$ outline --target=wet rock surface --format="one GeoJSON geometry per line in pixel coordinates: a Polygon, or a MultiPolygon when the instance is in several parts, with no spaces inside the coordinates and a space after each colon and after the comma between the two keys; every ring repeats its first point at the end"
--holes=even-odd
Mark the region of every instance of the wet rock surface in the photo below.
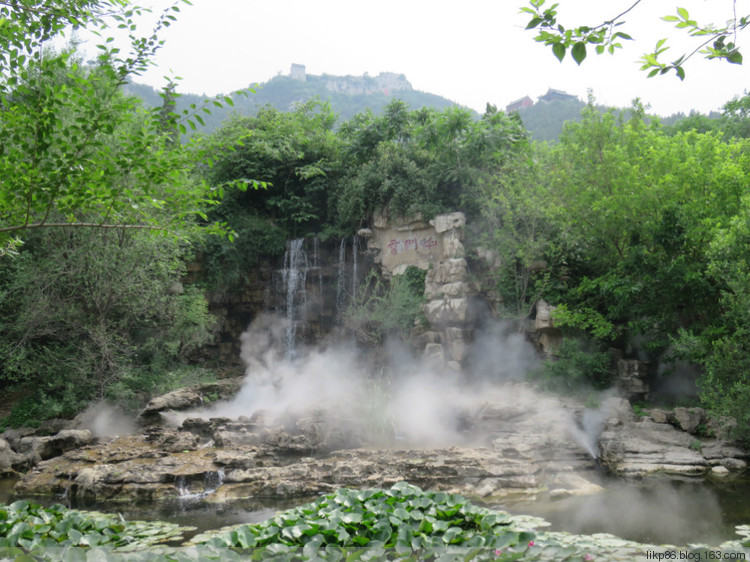
{"type": "Polygon", "coordinates": [[[425,488],[452,491],[487,500],[547,493],[552,489],[559,496],[589,493],[599,488],[591,481],[595,475],[595,462],[570,431],[569,422],[577,415],[576,406],[550,399],[533,412],[511,404],[525,398],[529,391],[523,384],[507,388],[504,404],[490,401],[466,407],[456,419],[457,433],[450,439],[424,447],[413,447],[386,426],[377,440],[355,413],[309,410],[291,413],[283,419],[266,417],[261,411],[250,417],[204,419],[188,414],[178,427],[147,425],[140,434],[109,439],[81,446],[40,462],[16,484],[17,495],[58,494],[86,500],[149,501],[173,498],[189,493],[204,495],[208,500],[222,501],[259,496],[289,497],[318,494],[342,487],[388,487],[402,479],[425,488]]]}
{"type": "MultiPolygon", "coordinates": [[[[177,426],[147,424],[139,434],[96,440],[84,431],[64,430],[53,436],[15,436],[15,450],[7,440],[0,441],[0,468],[36,464],[16,485],[16,495],[65,495],[70,498],[103,501],[160,501],[193,494],[217,502],[254,497],[298,497],[323,493],[342,487],[388,487],[402,479],[427,489],[451,491],[486,501],[543,497],[558,498],[598,492],[597,473],[601,466],[615,474],[633,478],[656,474],[728,478],[745,470],[748,454],[730,442],[693,435],[680,429],[678,418],[655,412],[654,418],[637,419],[626,399],[606,399],[598,412],[588,411],[578,403],[534,393],[524,384],[506,386],[499,396],[488,394],[483,402],[465,405],[453,421],[457,432],[449,440],[418,448],[385,425],[378,439],[363,430],[365,422],[356,414],[312,409],[292,412],[280,419],[260,410],[251,416],[203,418],[187,412],[177,426]],[[598,441],[590,436],[592,429],[600,433],[598,441]],[[532,398],[536,407],[527,407],[532,398]]],[[[152,404],[178,403],[170,398],[152,404]]],[[[157,410],[167,418],[167,408],[157,410]]]]}

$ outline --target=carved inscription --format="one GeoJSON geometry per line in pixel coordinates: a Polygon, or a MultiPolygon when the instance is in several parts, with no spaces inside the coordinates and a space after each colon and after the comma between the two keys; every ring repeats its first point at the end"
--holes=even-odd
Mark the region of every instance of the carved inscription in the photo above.
{"type": "Polygon", "coordinates": [[[395,238],[390,240],[387,246],[391,255],[396,255],[411,251],[416,251],[420,248],[428,249],[437,246],[438,242],[431,236],[419,238],[415,237],[405,239],[401,238],[395,238]]]}

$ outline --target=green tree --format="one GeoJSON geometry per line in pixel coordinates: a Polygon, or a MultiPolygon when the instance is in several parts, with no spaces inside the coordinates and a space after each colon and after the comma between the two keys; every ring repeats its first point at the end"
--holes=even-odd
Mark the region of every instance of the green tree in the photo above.
{"type": "Polygon", "coordinates": [[[550,208],[559,238],[556,247],[565,249],[553,262],[565,272],[566,283],[557,285],[557,300],[570,307],[560,321],[614,335],[611,330],[603,330],[602,320],[621,327],[627,334],[645,336],[654,350],[667,348],[671,336],[682,326],[706,326],[717,312],[719,290],[707,273],[707,253],[717,225],[727,223],[740,209],[740,199],[748,183],[748,157],[743,143],[727,142],[719,134],[690,132],[667,135],[656,122],[647,123],[643,109],[637,107],[628,121],[611,113],[602,114],[588,107],[581,123],[568,123],[559,145],[551,149],[542,164],[550,187],[550,208]]]}
{"type": "Polygon", "coordinates": [[[133,18],[143,11],[124,0],[71,0],[64,2],[37,1],[0,3],[0,108],[0,252],[16,247],[24,233],[34,229],[56,227],[140,228],[178,231],[195,224],[191,217],[200,214],[215,194],[199,182],[183,182],[182,170],[187,166],[188,152],[180,147],[168,147],[156,112],[143,112],[135,101],[121,94],[121,86],[146,69],[161,43],[158,33],[175,19],[176,4],[162,14],[152,33],[139,37],[133,18]],[[46,46],[50,40],[59,37],[66,27],[87,27],[103,35],[110,24],[130,31],[130,51],[122,54],[110,39],[103,40],[95,64],[84,66],[72,47],[57,53],[46,46]]]}
{"type": "Polygon", "coordinates": [[[726,222],[718,223],[707,254],[708,274],[712,283],[720,289],[719,310],[705,329],[700,330],[693,326],[687,327],[680,332],[679,349],[686,357],[703,366],[705,374],[698,380],[703,404],[718,414],[731,416],[737,420],[736,436],[750,443],[750,370],[750,289],[750,199],[745,195],[736,215],[726,222]]]}
{"type": "Polygon", "coordinates": [[[93,398],[113,397],[133,402],[166,385],[171,371],[181,369],[190,351],[210,338],[210,320],[205,299],[195,288],[181,286],[187,234],[222,230],[218,224],[208,229],[197,220],[222,190],[213,190],[189,173],[198,159],[207,155],[197,147],[174,143],[178,116],[170,115],[168,94],[164,112],[144,110],[136,100],[122,94],[123,84],[146,68],[161,43],[157,33],[175,19],[176,5],[161,15],[153,33],[140,38],[132,20],[142,10],[120,0],[0,3],[0,252],[14,251],[16,258],[0,260],[0,388],[20,388],[29,398],[14,412],[14,423],[58,415],[72,415],[93,398]],[[131,51],[124,54],[105,39],[95,62],[83,65],[74,45],[57,52],[46,45],[68,26],[90,28],[102,34],[112,23],[130,32],[131,51]],[[146,235],[154,230],[180,234],[176,237],[146,235]]]}
{"type": "Polygon", "coordinates": [[[185,372],[189,354],[210,339],[212,322],[204,296],[193,286],[183,286],[181,280],[185,267],[184,250],[176,239],[128,229],[44,229],[29,235],[23,249],[14,260],[6,260],[0,272],[0,386],[21,389],[29,398],[14,415],[16,422],[58,416],[72,416],[94,399],[108,398],[132,407],[169,384],[170,373],[185,372]]]}
{"type": "Polygon", "coordinates": [[[725,104],[722,108],[722,116],[721,120],[725,134],[731,137],[750,139],[750,96],[746,93],[744,96],[735,98],[725,104]]]}
{"type": "Polygon", "coordinates": [[[421,213],[426,220],[440,212],[460,209],[475,217],[480,211],[482,195],[480,185],[482,178],[498,173],[512,160],[513,156],[526,142],[526,135],[519,121],[490,107],[481,119],[476,120],[468,110],[453,107],[439,112],[425,108],[410,112],[403,102],[395,99],[381,117],[366,112],[341,125],[344,159],[351,165],[342,179],[338,197],[339,220],[350,228],[366,223],[378,208],[387,209],[392,216],[421,213]]]}

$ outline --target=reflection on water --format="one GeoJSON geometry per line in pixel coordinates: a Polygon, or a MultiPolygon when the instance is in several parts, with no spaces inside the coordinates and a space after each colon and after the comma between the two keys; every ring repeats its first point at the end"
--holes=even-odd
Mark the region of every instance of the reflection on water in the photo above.
{"type": "MultiPolygon", "coordinates": [[[[47,506],[57,503],[77,509],[119,513],[127,520],[156,520],[172,522],[184,526],[196,527],[195,533],[184,533],[185,538],[189,538],[198,533],[227,526],[245,523],[259,523],[272,517],[279,512],[312,501],[315,497],[286,499],[270,498],[255,498],[235,501],[224,504],[207,502],[202,495],[196,494],[182,498],[154,503],[72,502],[66,497],[28,497],[31,501],[47,506]]],[[[16,479],[0,479],[0,503],[8,503],[20,498],[12,497],[12,489],[16,479]]]]}
{"type": "MultiPolygon", "coordinates": [[[[681,481],[652,478],[644,481],[628,482],[613,479],[604,483],[605,491],[589,496],[489,506],[519,514],[538,515],[551,523],[550,529],[585,534],[605,532],[627,539],[646,543],[682,545],[699,542],[714,545],[735,538],[734,527],[741,524],[750,524],[750,479],[713,483],[690,480],[681,481]]],[[[128,520],[159,520],[197,527],[197,532],[238,524],[262,522],[278,512],[314,500],[310,497],[287,499],[259,498],[240,500],[227,504],[212,504],[200,498],[175,500],[156,504],[120,504],[108,503],[71,505],[63,498],[33,498],[41,504],[63,503],[71,507],[121,513],[128,520]]],[[[11,492],[14,481],[0,479],[0,503],[12,501],[11,492]]]]}
{"type": "MultiPolygon", "coordinates": [[[[257,523],[267,520],[279,512],[310,501],[315,498],[276,499],[272,498],[256,498],[244,500],[238,500],[228,504],[209,503],[202,499],[188,500],[181,499],[162,502],[157,505],[151,504],[118,506],[113,504],[83,505],[75,505],[81,509],[96,509],[102,511],[118,511],[125,519],[136,520],[158,520],[171,522],[184,526],[193,526],[197,528],[195,534],[201,532],[226,526],[247,523],[257,523]]],[[[184,537],[189,538],[195,533],[186,533],[184,537]]]]}
{"type": "Polygon", "coordinates": [[[609,481],[604,483],[605,491],[595,495],[501,506],[497,506],[513,513],[539,516],[551,523],[550,529],[582,534],[609,533],[627,539],[645,543],[683,545],[697,542],[715,545],[730,539],[736,539],[735,526],[750,523],[750,480],[710,483],[693,480],[672,480],[652,478],[644,481],[609,481]]]}

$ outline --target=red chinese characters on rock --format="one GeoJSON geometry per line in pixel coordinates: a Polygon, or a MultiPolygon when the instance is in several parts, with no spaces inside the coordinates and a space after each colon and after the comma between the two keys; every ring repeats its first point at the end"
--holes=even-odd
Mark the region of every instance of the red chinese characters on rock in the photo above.
{"type": "Polygon", "coordinates": [[[428,249],[437,246],[438,242],[431,236],[418,239],[416,237],[407,239],[397,238],[390,240],[387,246],[391,255],[401,254],[407,251],[416,251],[420,248],[428,249]]]}

